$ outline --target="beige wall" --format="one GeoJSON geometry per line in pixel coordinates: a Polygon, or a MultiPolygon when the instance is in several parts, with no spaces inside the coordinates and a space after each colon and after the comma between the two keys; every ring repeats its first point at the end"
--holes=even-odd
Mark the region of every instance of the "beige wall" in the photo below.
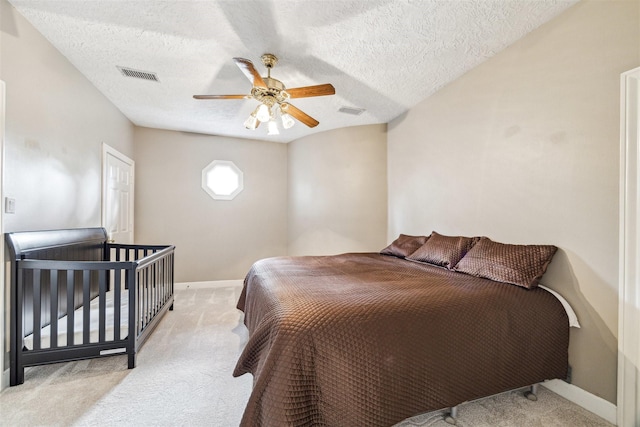
{"type": "Polygon", "coordinates": [[[101,143],[106,143],[128,155],[132,155],[133,141],[133,125],[62,55],[5,0],[0,0],[1,49],[0,78],[6,82],[6,127],[4,177],[4,195],[16,199],[16,213],[4,216],[4,231],[74,227],[101,226],[101,143]]]}
{"type": "Polygon", "coordinates": [[[289,154],[289,240],[289,255],[313,255],[349,252],[380,251],[386,244],[386,230],[387,224],[386,125],[370,125],[333,130],[299,139],[288,144],[289,154]]]}
{"type": "MultiPolygon", "coordinates": [[[[0,0],[0,79],[6,82],[6,117],[3,170],[3,195],[16,199],[16,213],[3,215],[3,232],[23,230],[101,226],[101,164],[102,142],[106,143],[129,155],[133,153],[133,125],[71,64],[5,0],[0,0]]],[[[4,335],[5,329],[0,326],[0,349],[6,342],[4,335]]],[[[5,357],[1,371],[8,368],[8,357],[5,357]]],[[[7,318],[9,310],[5,306],[3,318],[7,318]]],[[[0,206],[4,207],[4,200],[0,200],[0,206]]],[[[0,292],[5,293],[3,288],[0,284],[0,292]]]]}
{"type": "Polygon", "coordinates": [[[135,127],[135,150],[136,166],[135,239],[136,243],[176,244],[176,280],[181,282],[235,279],[243,278],[253,262],[261,258],[287,254],[287,148],[285,144],[220,137],[135,127]],[[243,171],[244,190],[230,201],[212,199],[201,187],[201,171],[214,160],[230,160],[243,171]]]}
{"type": "Polygon", "coordinates": [[[430,233],[433,229],[445,234],[484,235],[506,243],[551,243],[561,248],[543,281],[564,295],[576,309],[583,328],[571,331],[570,362],[573,367],[573,383],[614,403],[616,395],[619,137],[619,77],[622,72],[640,65],[640,3],[636,1],[584,1],[438,92],[389,124],[388,152],[389,194],[389,241],[401,233],[430,233]]]}

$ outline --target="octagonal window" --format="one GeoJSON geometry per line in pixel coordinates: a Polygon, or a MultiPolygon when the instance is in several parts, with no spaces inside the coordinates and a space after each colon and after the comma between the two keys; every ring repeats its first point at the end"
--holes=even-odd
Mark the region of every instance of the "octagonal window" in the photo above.
{"type": "Polygon", "coordinates": [[[202,170],[202,187],[213,199],[222,200],[231,200],[243,190],[243,173],[233,162],[222,160],[215,160],[202,170]]]}

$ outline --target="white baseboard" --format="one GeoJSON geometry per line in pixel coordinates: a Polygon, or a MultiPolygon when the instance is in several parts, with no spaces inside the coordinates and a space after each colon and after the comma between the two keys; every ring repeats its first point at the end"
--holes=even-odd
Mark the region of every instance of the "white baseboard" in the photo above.
{"type": "Polygon", "coordinates": [[[243,282],[242,278],[237,280],[228,280],[212,281],[190,282],[177,282],[173,285],[175,290],[195,289],[214,288],[223,287],[238,286],[242,286],[243,282]]]}
{"type": "Polygon", "coordinates": [[[553,379],[540,384],[541,385],[570,401],[578,405],[599,416],[609,422],[615,425],[617,418],[617,406],[600,397],[590,393],[574,385],[558,379],[553,379]]]}
{"type": "Polygon", "coordinates": [[[4,390],[4,389],[9,387],[10,381],[10,370],[8,369],[3,371],[2,372],[1,377],[0,381],[1,381],[0,387],[0,391],[4,390]]]}

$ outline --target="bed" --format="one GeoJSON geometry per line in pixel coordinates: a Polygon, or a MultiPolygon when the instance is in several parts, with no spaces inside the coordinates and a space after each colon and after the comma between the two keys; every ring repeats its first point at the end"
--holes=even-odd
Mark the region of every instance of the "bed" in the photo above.
{"type": "Polygon", "coordinates": [[[128,368],[135,368],[137,353],[167,311],[173,309],[174,293],[174,245],[135,245],[108,243],[105,228],[72,229],[18,232],[5,234],[11,260],[10,277],[10,385],[23,384],[25,367],[121,354],[128,354],[128,368]]]}
{"type": "Polygon", "coordinates": [[[458,236],[443,236],[434,232],[428,237],[402,235],[381,253],[350,253],[332,256],[282,257],[264,259],[255,263],[247,274],[238,304],[249,332],[249,338],[234,370],[234,377],[250,372],[254,378],[252,391],[241,422],[241,426],[390,426],[417,414],[456,406],[466,401],[536,384],[547,379],[566,378],[568,363],[569,318],[556,296],[536,286],[557,248],[551,246],[525,246],[535,253],[534,260],[524,259],[527,268],[508,272],[499,258],[507,252],[522,264],[521,245],[503,245],[486,238],[473,238],[461,243],[458,236]],[[485,276],[497,275],[515,282],[491,280],[485,276]],[[431,248],[423,248],[431,239],[431,248]]]}

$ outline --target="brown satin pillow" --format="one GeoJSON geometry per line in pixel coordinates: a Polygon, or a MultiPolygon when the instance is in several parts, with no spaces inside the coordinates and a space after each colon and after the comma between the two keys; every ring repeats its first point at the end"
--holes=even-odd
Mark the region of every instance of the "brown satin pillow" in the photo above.
{"type": "Polygon", "coordinates": [[[455,266],[458,262],[473,246],[478,239],[477,237],[447,236],[439,234],[434,231],[426,242],[414,252],[405,258],[416,261],[424,262],[451,269],[455,266]]]}
{"type": "Polygon", "coordinates": [[[400,234],[398,238],[380,252],[380,254],[396,256],[397,257],[404,258],[412,253],[426,242],[428,238],[427,236],[413,236],[400,234]]]}
{"type": "Polygon", "coordinates": [[[483,236],[478,243],[464,256],[454,268],[455,271],[531,289],[536,287],[539,280],[543,275],[557,250],[557,246],[549,245],[520,245],[506,244],[495,242],[483,236]]]}

